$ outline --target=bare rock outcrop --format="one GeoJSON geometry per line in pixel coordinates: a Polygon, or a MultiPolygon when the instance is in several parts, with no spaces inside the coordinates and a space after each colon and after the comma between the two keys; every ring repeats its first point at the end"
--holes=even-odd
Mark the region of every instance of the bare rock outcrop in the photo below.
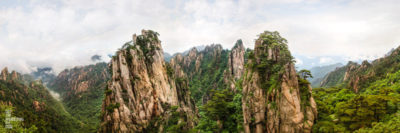
{"type": "Polygon", "coordinates": [[[21,78],[21,76],[19,75],[20,74],[15,71],[12,71],[11,74],[11,80],[20,80],[21,78]]]}
{"type": "Polygon", "coordinates": [[[244,66],[245,62],[244,59],[245,49],[243,45],[242,40],[238,40],[235,45],[232,49],[230,55],[229,54],[229,59],[228,63],[229,69],[235,80],[236,80],[240,79],[244,72],[244,66]]]}
{"type": "Polygon", "coordinates": [[[243,76],[245,63],[244,57],[245,51],[245,49],[243,45],[242,40],[238,40],[232,49],[229,54],[228,61],[228,68],[224,73],[224,82],[229,86],[231,90],[235,91],[236,89],[235,83],[243,76]]]}
{"type": "Polygon", "coordinates": [[[8,69],[6,66],[1,72],[1,80],[2,80],[6,81],[8,77],[9,73],[8,74],[8,69]]]}
{"type": "Polygon", "coordinates": [[[106,82],[110,76],[108,72],[107,71],[107,64],[105,63],[96,63],[98,64],[85,66],[75,67],[71,69],[66,69],[60,73],[58,75],[52,82],[50,82],[48,86],[53,89],[59,92],[65,93],[67,94],[64,95],[69,96],[84,92],[87,92],[90,87],[94,87],[99,84],[106,82]]]}
{"type": "Polygon", "coordinates": [[[22,80],[22,78],[21,74],[20,74],[13,70],[10,74],[7,67],[6,67],[4,68],[3,69],[0,74],[0,80],[7,81],[15,81],[22,80]]]}
{"type": "Polygon", "coordinates": [[[370,81],[375,81],[386,77],[390,73],[394,73],[400,70],[399,67],[399,63],[400,47],[392,50],[383,57],[375,60],[371,62],[364,61],[360,64],[351,61],[345,66],[338,68],[334,71],[325,76],[323,81],[321,83],[321,87],[328,87],[339,86],[344,88],[348,88],[352,90],[357,93],[368,87],[372,83],[374,83],[370,81]]]}
{"type": "Polygon", "coordinates": [[[35,109],[36,112],[43,111],[44,109],[45,103],[42,102],[42,103],[38,101],[34,100],[32,104],[34,109],[35,109]]]}
{"type": "MultiPolygon", "coordinates": [[[[340,68],[338,68],[334,71],[331,72],[324,77],[324,80],[322,80],[321,85],[323,87],[330,87],[340,85],[344,83],[344,87],[350,88],[355,92],[357,93],[361,89],[360,86],[362,84],[370,78],[374,77],[376,73],[373,64],[372,64],[367,61],[363,61],[361,65],[357,63],[353,62],[350,61],[347,65],[340,68]]],[[[377,62],[374,63],[377,64],[377,62]]]]}
{"type": "Polygon", "coordinates": [[[280,37],[279,33],[266,31],[259,36],[261,37],[256,40],[254,53],[250,53],[249,58],[248,66],[244,75],[242,104],[244,120],[244,128],[246,133],[256,132],[257,133],[269,132],[274,133],[282,132],[286,133],[311,132],[311,128],[317,114],[316,105],[314,100],[311,95],[311,86],[301,81],[297,75],[294,65],[292,57],[287,47],[287,41],[280,37]],[[301,99],[301,95],[307,95],[309,99],[301,99]],[[306,102],[310,103],[309,106],[303,105],[302,102],[306,102]]]}
{"type": "MultiPolygon", "coordinates": [[[[203,51],[198,51],[195,47],[190,50],[187,55],[177,54],[173,57],[171,64],[178,64],[184,71],[187,75],[190,80],[193,76],[202,72],[200,68],[201,64],[208,63],[213,61],[220,62],[227,62],[227,68],[224,72],[224,81],[228,86],[229,84],[233,90],[235,88],[234,83],[235,81],[240,79],[244,72],[244,66],[245,62],[244,58],[245,50],[242,40],[238,40],[234,46],[231,50],[225,50],[229,52],[227,59],[222,59],[225,53],[223,48],[220,44],[214,44],[206,46],[203,51]]],[[[219,69],[218,67],[214,69],[219,69]]]]}
{"type": "Polygon", "coordinates": [[[190,99],[190,94],[187,88],[187,80],[178,67],[174,71],[169,64],[165,63],[162,50],[161,43],[158,39],[158,33],[148,30],[142,30],[142,35],[133,35],[133,40],[123,46],[112,59],[110,65],[112,74],[112,78],[108,83],[108,88],[106,91],[106,96],[103,102],[102,112],[103,114],[101,128],[100,132],[156,132],[164,130],[164,125],[170,116],[170,112],[175,110],[185,115],[186,124],[185,128],[194,128],[196,115],[194,103],[190,99]]]}

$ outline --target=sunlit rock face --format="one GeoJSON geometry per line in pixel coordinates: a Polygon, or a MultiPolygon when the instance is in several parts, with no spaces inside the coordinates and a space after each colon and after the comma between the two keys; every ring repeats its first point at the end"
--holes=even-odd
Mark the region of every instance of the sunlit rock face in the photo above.
{"type": "Polygon", "coordinates": [[[229,54],[228,61],[228,69],[225,71],[224,76],[224,81],[228,86],[229,84],[230,89],[234,91],[237,91],[236,85],[236,81],[240,80],[240,79],[243,75],[244,71],[245,61],[244,57],[245,53],[245,49],[243,45],[242,40],[238,40],[232,49],[229,54]]]}
{"type": "Polygon", "coordinates": [[[147,132],[151,130],[162,131],[165,123],[169,118],[171,107],[178,107],[177,111],[183,113],[186,121],[186,128],[193,128],[195,124],[196,110],[193,102],[190,98],[190,94],[187,87],[187,80],[185,76],[179,68],[171,69],[172,66],[164,61],[163,53],[161,43],[158,39],[158,33],[151,31],[143,30],[141,35],[133,35],[133,41],[124,45],[122,49],[118,51],[111,61],[110,66],[112,74],[111,80],[108,82],[108,86],[106,90],[106,96],[103,102],[102,112],[103,114],[101,128],[100,132],[147,132]]]}
{"type": "Polygon", "coordinates": [[[244,119],[244,128],[246,133],[256,132],[257,133],[270,132],[275,133],[282,132],[286,133],[311,132],[312,126],[317,114],[316,105],[314,100],[310,95],[312,90],[311,85],[300,84],[290,53],[287,48],[286,40],[280,37],[279,33],[275,32],[263,32],[256,41],[255,45],[254,52],[249,55],[248,65],[245,69],[245,73],[243,78],[243,93],[242,104],[244,119]],[[300,96],[308,93],[310,97],[304,101],[310,103],[306,106],[302,105],[300,96]],[[301,87],[305,87],[304,92],[300,91],[301,87]]]}
{"type": "MultiPolygon", "coordinates": [[[[75,67],[71,69],[66,69],[58,74],[56,78],[52,80],[51,81],[48,85],[50,88],[58,92],[65,93],[66,96],[78,95],[84,92],[87,92],[90,87],[96,87],[100,84],[104,83],[105,82],[109,79],[110,75],[108,72],[106,63],[98,63],[94,65],[92,65],[75,67]]],[[[102,88],[97,88],[100,89],[104,89],[102,88]]]]}

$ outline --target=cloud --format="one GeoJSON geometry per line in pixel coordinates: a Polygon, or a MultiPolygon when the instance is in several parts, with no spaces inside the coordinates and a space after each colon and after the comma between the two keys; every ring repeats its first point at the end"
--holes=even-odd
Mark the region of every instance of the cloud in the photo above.
{"type": "Polygon", "coordinates": [[[303,65],[303,61],[297,58],[294,60],[296,61],[296,65],[303,65]]]}
{"type": "Polygon", "coordinates": [[[96,54],[97,55],[93,55],[91,58],[92,61],[95,62],[103,60],[102,59],[102,57],[101,56],[96,54]]]}
{"type": "Polygon", "coordinates": [[[136,0],[120,0],[116,1],[104,0],[95,1],[65,0],[54,1],[46,0],[37,0],[18,2],[11,0],[0,1],[0,67],[7,66],[11,69],[26,73],[32,71],[34,67],[52,67],[57,73],[66,68],[93,63],[90,58],[93,54],[97,54],[103,57],[103,62],[110,59],[108,55],[113,53],[126,42],[130,40],[133,33],[140,33],[140,29],[151,29],[159,32],[164,50],[169,53],[182,52],[193,46],[216,43],[220,43],[226,48],[231,48],[237,39],[242,39],[246,47],[254,48],[254,40],[258,34],[266,30],[278,30],[289,42],[289,47],[292,53],[308,56],[342,56],[350,59],[382,56],[392,48],[399,44],[400,24],[400,10],[397,6],[400,1],[392,0],[377,1],[369,0],[358,1],[338,0],[333,1],[313,0],[285,0],[281,1],[271,0],[219,0],[215,1],[205,0],[156,0],[152,1],[136,0]]]}
{"type": "Polygon", "coordinates": [[[332,58],[326,57],[321,57],[319,61],[320,64],[333,63],[334,63],[334,60],[332,58]]]}

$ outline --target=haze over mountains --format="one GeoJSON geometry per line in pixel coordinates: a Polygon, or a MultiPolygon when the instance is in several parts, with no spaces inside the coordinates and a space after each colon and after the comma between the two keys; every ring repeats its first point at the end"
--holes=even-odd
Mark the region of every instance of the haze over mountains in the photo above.
{"type": "Polygon", "coordinates": [[[93,1],[71,0],[0,0],[0,133],[183,133],[367,133],[400,132],[400,0],[194,0],[99,0],[93,1]]]}
{"type": "Polygon", "coordinates": [[[310,69],[311,73],[313,76],[313,78],[310,78],[311,85],[314,87],[320,87],[320,85],[322,81],[328,73],[329,73],[342,66],[344,65],[340,63],[337,63],[335,64],[324,66],[318,67],[314,67],[310,69]]]}
{"type": "Polygon", "coordinates": [[[315,66],[331,65],[318,63],[325,58],[330,58],[337,63],[345,64],[349,61],[370,60],[381,57],[392,48],[398,47],[400,38],[395,35],[399,34],[399,20],[397,16],[399,1],[395,0],[376,1],[370,0],[363,1],[353,0],[326,1],[314,0],[310,1],[305,0],[265,1],[260,0],[214,1],[168,1],[160,0],[155,2],[128,0],[113,1],[101,0],[93,4],[89,2],[64,0],[55,1],[43,0],[27,1],[1,0],[0,5],[0,40],[2,40],[0,47],[0,68],[7,66],[12,70],[16,70],[22,73],[30,73],[38,68],[51,67],[57,73],[67,68],[92,64],[91,56],[100,54],[105,62],[110,61],[109,54],[113,55],[124,42],[132,33],[138,33],[143,29],[152,29],[157,31],[161,34],[160,39],[164,42],[163,49],[170,54],[187,50],[195,46],[213,44],[220,44],[226,49],[230,49],[238,38],[242,39],[246,48],[253,48],[257,33],[261,33],[266,29],[278,31],[289,40],[289,48],[297,59],[302,60],[304,67],[297,64],[299,68],[309,69],[315,66]],[[311,62],[302,57],[309,57],[317,59],[311,62]]]}
{"type": "MultiPolygon", "coordinates": [[[[266,31],[258,35],[254,49],[246,49],[241,39],[237,40],[232,49],[224,49],[220,44],[214,44],[201,47],[194,47],[185,52],[172,55],[163,52],[161,42],[158,37],[160,33],[150,30],[143,30],[140,35],[133,34],[131,41],[126,42],[112,58],[111,62],[85,66],[78,66],[71,69],[66,69],[55,76],[52,68],[38,68],[36,72],[29,74],[22,75],[14,71],[9,73],[7,68],[3,69],[0,75],[1,94],[0,105],[2,111],[15,107],[13,114],[28,120],[15,124],[15,128],[5,128],[0,125],[0,131],[12,131],[23,130],[37,132],[119,132],[123,133],[130,132],[244,132],[248,133],[255,132],[259,133],[266,132],[327,132],[338,131],[343,132],[352,131],[359,132],[383,130],[400,131],[397,127],[400,123],[396,123],[400,106],[394,103],[400,100],[400,92],[397,87],[399,56],[399,48],[391,50],[387,55],[371,62],[363,61],[361,65],[352,61],[344,66],[340,63],[319,67],[315,67],[310,70],[296,70],[295,66],[296,60],[291,54],[288,48],[288,41],[277,32],[266,31]],[[364,113],[369,107],[375,110],[364,113]],[[317,88],[314,92],[312,86],[324,88],[317,88]],[[64,119],[56,122],[56,119],[64,119]]],[[[91,60],[97,61],[102,57],[94,55],[91,60]]]]}

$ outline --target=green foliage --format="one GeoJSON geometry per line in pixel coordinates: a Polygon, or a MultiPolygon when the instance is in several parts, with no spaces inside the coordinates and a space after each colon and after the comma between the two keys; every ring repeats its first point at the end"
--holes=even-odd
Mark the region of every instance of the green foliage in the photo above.
{"type": "Polygon", "coordinates": [[[185,128],[187,124],[186,120],[186,116],[184,112],[181,112],[177,111],[178,107],[178,106],[171,106],[170,111],[171,111],[170,113],[171,115],[167,122],[166,128],[166,132],[171,133],[183,133],[188,132],[189,129],[185,128]]]}
{"type": "MultiPolygon", "coordinates": [[[[305,112],[306,112],[306,107],[309,106],[310,106],[310,101],[309,103],[311,96],[312,98],[312,95],[308,87],[309,87],[310,83],[305,79],[301,78],[298,78],[299,87],[301,102],[301,107],[304,113],[305,112]]],[[[307,119],[306,115],[308,114],[306,113],[303,114],[305,115],[304,119],[305,117],[304,121],[308,120],[307,119]]]]}
{"type": "Polygon", "coordinates": [[[113,66],[111,62],[107,68],[109,68],[107,70],[108,74],[112,75],[114,73],[112,72],[113,68],[112,70],[113,66]]]}
{"type": "MultiPolygon", "coordinates": [[[[260,45],[261,49],[265,50],[266,49],[278,50],[279,52],[279,60],[277,61],[279,65],[285,64],[289,62],[293,62],[293,57],[292,57],[288,48],[287,43],[288,43],[286,39],[280,36],[279,32],[276,31],[272,32],[268,31],[264,31],[264,33],[261,33],[258,38],[262,40],[264,45],[260,45]],[[266,45],[267,47],[264,46],[266,45]]],[[[258,49],[257,47],[256,49],[258,49]]]]}
{"type": "Polygon", "coordinates": [[[166,104],[161,106],[167,110],[162,115],[151,120],[149,126],[142,132],[159,132],[158,129],[162,127],[159,126],[163,125],[163,133],[196,133],[198,132],[194,129],[189,129],[187,125],[187,121],[188,121],[186,113],[180,109],[179,110],[179,106],[171,106],[166,104]]]}
{"type": "Polygon", "coordinates": [[[280,36],[278,32],[272,32],[266,31],[260,34],[258,40],[262,40],[262,44],[257,45],[255,49],[255,53],[250,52],[248,56],[249,62],[246,67],[258,72],[260,76],[260,87],[264,89],[268,93],[272,92],[275,89],[279,89],[279,85],[281,81],[281,77],[285,71],[284,66],[289,63],[293,62],[293,58],[290,53],[288,49],[286,40],[280,36]]]}
{"type": "Polygon", "coordinates": [[[371,128],[362,128],[359,130],[355,132],[359,133],[388,133],[399,132],[400,130],[400,113],[397,113],[390,116],[389,120],[383,122],[373,123],[371,128]]]}
{"type": "MultiPolygon", "coordinates": [[[[211,94],[211,90],[221,90],[227,88],[227,85],[223,82],[224,76],[223,78],[224,71],[228,69],[227,68],[229,52],[228,50],[222,50],[220,55],[214,55],[213,52],[203,52],[204,56],[199,69],[200,69],[198,73],[194,73],[190,79],[189,77],[189,91],[190,89],[192,99],[194,99],[196,103],[199,107],[202,103],[202,99],[203,97],[207,97],[207,94],[211,94]]],[[[184,71],[189,74],[195,71],[195,61],[191,62],[192,67],[188,68],[184,68],[184,71]]]]}
{"type": "Polygon", "coordinates": [[[245,52],[244,57],[245,67],[248,68],[253,68],[253,66],[249,66],[250,63],[248,63],[249,58],[251,60],[253,60],[255,58],[254,53],[254,51],[248,48],[247,48],[245,52]]]}
{"type": "Polygon", "coordinates": [[[313,95],[316,101],[319,113],[317,121],[313,128],[314,132],[351,132],[355,131],[360,132],[384,132],[386,128],[389,131],[396,131],[398,123],[398,115],[400,104],[398,103],[400,99],[399,89],[400,83],[400,70],[399,72],[388,74],[385,78],[369,83],[367,88],[362,88],[363,91],[357,94],[347,89],[331,88],[318,88],[313,90],[313,95]]]}
{"type": "MultiPolygon", "coordinates": [[[[133,42],[131,41],[127,42],[122,46],[122,49],[125,49],[124,53],[126,54],[125,57],[125,59],[128,64],[128,66],[132,66],[132,63],[133,57],[130,50],[133,49],[135,50],[136,48],[133,44],[132,46],[133,42]]],[[[118,55],[117,53],[116,55],[118,55]]]]}
{"type": "Polygon", "coordinates": [[[359,91],[365,91],[362,89],[365,89],[369,87],[375,81],[385,79],[388,74],[396,73],[396,72],[400,70],[400,60],[399,52],[400,54],[400,49],[396,49],[396,50],[392,52],[393,53],[383,58],[381,58],[370,63],[368,61],[364,61],[361,65],[358,64],[353,62],[349,62],[345,67],[341,67],[341,68],[328,75],[327,79],[326,77],[327,82],[326,83],[321,86],[323,87],[328,87],[340,85],[341,83],[345,83],[345,87],[350,87],[357,86],[359,91]],[[348,72],[348,76],[351,81],[353,81],[358,78],[357,82],[353,82],[343,81],[344,73],[345,75],[346,70],[350,70],[348,72]]]}
{"type": "Polygon", "coordinates": [[[339,63],[334,64],[325,66],[319,66],[311,68],[310,70],[313,76],[313,78],[309,79],[309,80],[314,88],[316,88],[320,87],[322,80],[324,80],[324,77],[329,73],[335,70],[335,69],[343,66],[343,64],[339,63]]]}
{"type": "MultiPolygon", "coordinates": [[[[192,98],[196,101],[196,105],[200,108],[199,113],[200,117],[199,122],[195,129],[200,132],[239,132],[243,130],[242,124],[243,120],[241,104],[242,104],[241,99],[242,95],[240,93],[237,94],[234,92],[227,90],[228,86],[224,81],[224,74],[228,69],[228,59],[230,51],[228,50],[222,50],[220,53],[214,54],[214,52],[203,52],[203,58],[201,61],[199,71],[193,74],[189,80],[189,87],[191,94],[192,98]],[[203,100],[208,99],[205,104],[201,107],[203,100]]],[[[195,71],[195,61],[193,61],[190,68],[184,68],[184,71],[189,74],[195,71]]],[[[239,93],[241,91],[241,81],[238,81],[236,85],[239,93]]]]}
{"type": "Polygon", "coordinates": [[[150,120],[148,126],[144,129],[143,130],[144,133],[154,133],[158,132],[159,127],[160,129],[159,125],[160,121],[164,121],[162,118],[162,116],[159,116],[150,120]]]}
{"type": "Polygon", "coordinates": [[[161,41],[158,39],[159,33],[152,30],[148,30],[148,33],[147,31],[146,36],[148,36],[149,37],[151,41],[155,41],[157,42],[161,41]]]}
{"type": "Polygon", "coordinates": [[[384,103],[389,102],[383,96],[373,95],[359,95],[344,103],[339,103],[336,108],[336,115],[342,123],[346,124],[347,128],[353,131],[363,127],[371,127],[372,122],[378,122],[387,112],[387,105],[382,103],[384,103]]]}
{"type": "Polygon", "coordinates": [[[134,42],[131,41],[129,41],[125,43],[122,47],[122,49],[124,49],[128,50],[133,48],[133,45],[130,45],[134,42]]]}
{"type": "Polygon", "coordinates": [[[335,109],[337,104],[340,103],[345,103],[356,95],[351,91],[347,89],[331,88],[315,88],[313,91],[313,96],[317,104],[318,112],[318,116],[316,124],[313,127],[313,132],[343,132],[348,130],[343,125],[342,123],[341,125],[339,120],[335,114],[335,109]]]}
{"type": "MultiPolygon", "coordinates": [[[[6,114],[6,110],[11,112],[15,109],[11,106],[3,105],[0,104],[0,132],[3,133],[9,132],[12,133],[33,133],[37,131],[37,127],[35,125],[31,125],[29,128],[25,128],[25,127],[21,121],[10,121],[10,123],[12,127],[11,129],[4,127],[5,126],[6,114]]],[[[15,117],[13,113],[11,113],[11,117],[15,117]]]]}
{"type": "Polygon", "coordinates": [[[228,90],[225,90],[221,92],[216,91],[218,92],[213,93],[212,99],[205,104],[202,109],[205,110],[207,116],[208,116],[214,120],[221,120],[226,119],[226,118],[228,115],[228,102],[233,100],[232,97],[233,99],[232,93],[229,93],[228,90]]]}
{"type": "MultiPolygon", "coordinates": [[[[66,97],[63,101],[67,111],[71,113],[72,116],[78,119],[86,124],[84,128],[79,130],[81,131],[88,132],[96,132],[100,125],[100,119],[97,118],[99,118],[101,114],[101,110],[102,100],[104,96],[102,92],[106,83],[87,89],[90,91],[86,92],[78,93],[76,97],[66,97]]],[[[113,91],[109,89],[105,89],[106,91],[105,90],[106,95],[110,95],[113,91]]]]}
{"type": "Polygon", "coordinates": [[[256,71],[261,75],[260,78],[261,83],[260,86],[268,92],[272,92],[275,89],[279,89],[279,85],[281,77],[285,71],[284,65],[285,65],[291,62],[293,58],[290,53],[287,47],[287,43],[286,39],[281,37],[278,32],[272,32],[266,31],[259,35],[259,40],[262,40],[262,45],[258,45],[255,50],[261,53],[256,53],[257,55],[253,55],[253,53],[249,53],[249,59],[250,60],[248,67],[249,67],[256,71]],[[274,56],[280,56],[278,60],[270,58],[271,55],[278,54],[276,53],[269,53],[267,52],[279,51],[278,55],[274,56]],[[258,56],[254,58],[253,56],[258,56]],[[267,50],[271,49],[272,51],[267,50]]]}
{"type": "Polygon", "coordinates": [[[38,132],[76,132],[82,127],[81,122],[72,117],[64,108],[61,103],[54,99],[46,89],[44,86],[37,82],[32,84],[32,86],[27,86],[21,83],[17,82],[10,82],[0,81],[0,92],[5,94],[0,97],[0,101],[9,101],[13,106],[13,116],[22,118],[25,120],[21,124],[17,123],[16,127],[22,127],[17,130],[25,128],[32,131],[35,129],[38,132]],[[40,103],[40,110],[35,110],[33,104],[34,100],[40,103]]]}
{"type": "Polygon", "coordinates": [[[332,72],[327,75],[325,75],[327,76],[323,79],[327,81],[324,81],[324,84],[321,84],[321,87],[332,87],[340,85],[342,83],[343,83],[344,76],[346,72],[347,68],[346,67],[343,67],[339,68],[332,72]]]}
{"type": "Polygon", "coordinates": [[[115,111],[113,110],[120,107],[120,104],[118,103],[114,104],[111,104],[106,107],[106,110],[111,113],[115,111]]]}
{"type": "Polygon", "coordinates": [[[169,77],[173,77],[174,71],[170,64],[168,63],[166,63],[166,66],[167,74],[169,77]]]}
{"type": "Polygon", "coordinates": [[[178,77],[180,78],[176,78],[176,82],[177,84],[181,84],[187,81],[186,80],[185,78],[178,77]]]}
{"type": "MultiPolygon", "coordinates": [[[[125,58],[126,56],[126,61],[128,64],[128,66],[132,66],[133,57],[130,51],[128,50],[127,49],[126,54],[125,58]]],[[[120,72],[119,71],[119,73],[120,73],[120,72]]]]}
{"type": "Polygon", "coordinates": [[[155,54],[154,53],[155,50],[159,50],[162,48],[157,47],[154,45],[150,45],[150,43],[159,42],[160,42],[158,38],[159,34],[158,33],[151,30],[148,30],[145,35],[141,35],[137,36],[135,44],[139,46],[143,53],[143,54],[146,58],[146,63],[151,64],[153,59],[150,57],[155,54]]]}
{"type": "Polygon", "coordinates": [[[86,66],[81,68],[75,68],[68,70],[71,74],[69,78],[77,80],[82,79],[77,82],[89,81],[90,83],[86,91],[78,92],[74,92],[74,90],[71,90],[69,84],[69,79],[58,79],[52,82],[55,83],[48,86],[53,90],[57,92],[61,95],[62,102],[66,110],[76,119],[80,120],[82,127],[71,129],[74,130],[78,130],[81,132],[95,132],[99,129],[100,125],[100,119],[102,103],[104,96],[112,94],[112,90],[108,86],[106,82],[110,77],[108,72],[109,68],[106,63],[96,63],[98,64],[86,66]],[[87,72],[87,76],[78,78],[73,76],[78,76],[81,71],[87,72]]]}
{"type": "Polygon", "coordinates": [[[255,59],[254,51],[250,51],[249,53],[248,51],[248,59],[252,60],[255,59]]]}
{"type": "Polygon", "coordinates": [[[264,43],[265,41],[265,44],[269,44],[273,46],[278,46],[282,44],[287,44],[287,40],[286,39],[281,37],[279,33],[279,32],[276,31],[272,32],[268,31],[264,31],[264,33],[261,33],[259,36],[259,38],[263,40],[264,43]]]}
{"type": "Polygon", "coordinates": [[[299,73],[299,74],[301,77],[302,78],[306,80],[308,78],[313,78],[313,77],[310,70],[302,69],[304,70],[300,70],[299,73]]]}
{"type": "Polygon", "coordinates": [[[242,107],[242,101],[241,103],[242,96],[240,93],[236,94],[233,93],[227,89],[223,90],[214,92],[211,100],[210,100],[204,105],[200,108],[201,110],[200,115],[201,117],[200,122],[197,127],[201,132],[240,132],[244,130],[242,126],[243,122],[242,107]]]}
{"type": "Polygon", "coordinates": [[[240,46],[238,45],[243,45],[243,41],[240,39],[238,40],[237,40],[233,48],[231,49],[234,49],[238,47],[240,46]]]}
{"type": "Polygon", "coordinates": [[[161,41],[158,39],[159,33],[155,32],[151,30],[148,30],[144,35],[140,35],[136,37],[136,41],[135,42],[131,41],[127,42],[123,45],[121,49],[119,49],[113,58],[113,59],[117,59],[117,57],[118,53],[122,51],[125,55],[126,61],[128,64],[128,66],[132,66],[133,55],[131,54],[131,50],[138,50],[138,47],[142,52],[142,54],[137,53],[139,54],[137,56],[141,58],[144,57],[145,57],[146,63],[150,64],[154,60],[150,57],[153,56],[155,54],[154,50],[161,50],[161,48],[151,44],[152,43],[156,43],[161,41]]]}
{"type": "Polygon", "coordinates": [[[284,71],[284,69],[282,65],[273,63],[273,61],[271,60],[267,60],[267,58],[260,58],[262,59],[261,63],[256,65],[256,69],[260,74],[264,76],[260,76],[260,81],[264,81],[260,83],[261,87],[262,88],[266,90],[268,92],[272,92],[273,89],[279,89],[280,86],[279,85],[281,77],[284,71]],[[273,69],[268,69],[271,68],[273,69]],[[268,82],[263,82],[266,81],[268,82]]]}
{"type": "Polygon", "coordinates": [[[105,94],[108,95],[112,94],[112,90],[107,88],[105,91],[105,94]]]}

